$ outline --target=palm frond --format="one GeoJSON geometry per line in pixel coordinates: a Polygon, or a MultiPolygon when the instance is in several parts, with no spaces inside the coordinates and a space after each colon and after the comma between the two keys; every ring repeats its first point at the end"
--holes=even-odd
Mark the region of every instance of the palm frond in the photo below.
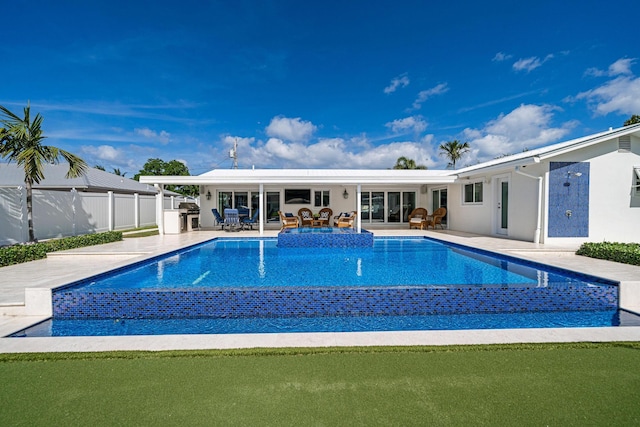
{"type": "Polygon", "coordinates": [[[77,156],[67,151],[63,150],[59,150],[59,155],[63,157],[69,164],[69,169],[66,175],[66,178],[75,178],[83,175],[86,173],[88,166],[84,160],[77,156]]]}

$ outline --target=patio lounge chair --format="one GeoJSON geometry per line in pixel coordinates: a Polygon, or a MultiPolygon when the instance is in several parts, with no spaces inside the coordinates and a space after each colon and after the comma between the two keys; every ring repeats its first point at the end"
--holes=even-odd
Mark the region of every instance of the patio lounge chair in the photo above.
{"type": "Polygon", "coordinates": [[[302,208],[298,210],[298,215],[299,217],[301,222],[301,226],[312,226],[314,218],[313,219],[313,214],[311,210],[307,208],[302,208]]]}
{"type": "Polygon", "coordinates": [[[437,209],[436,209],[432,215],[427,218],[427,223],[426,221],[427,230],[429,226],[433,227],[435,230],[436,226],[436,225],[440,225],[440,228],[443,228],[442,224],[442,220],[444,216],[445,216],[447,211],[445,207],[441,207],[437,209]]]}
{"type": "Polygon", "coordinates": [[[246,217],[242,219],[243,229],[245,225],[249,225],[250,229],[252,230],[253,225],[258,223],[259,211],[259,209],[256,209],[252,217],[251,218],[247,217],[246,217]]]}
{"type": "Polygon", "coordinates": [[[282,228],[280,229],[291,228],[295,228],[299,227],[299,219],[292,214],[290,213],[283,213],[280,211],[278,211],[279,216],[282,223],[282,228]]]}
{"type": "Polygon", "coordinates": [[[239,215],[237,209],[224,209],[224,219],[226,231],[240,231],[243,226],[240,220],[239,215]]]}
{"type": "Polygon", "coordinates": [[[419,227],[422,231],[427,225],[427,221],[428,213],[425,208],[416,208],[410,213],[409,218],[409,225],[410,229],[414,227],[419,227]]]}
{"type": "Polygon", "coordinates": [[[336,223],[337,227],[342,228],[353,227],[354,219],[355,221],[356,211],[351,211],[348,216],[341,216],[336,223]]]}
{"type": "Polygon", "coordinates": [[[319,211],[319,215],[318,220],[319,221],[321,226],[329,226],[330,224],[331,217],[333,213],[332,209],[328,208],[324,208],[319,211]]]}
{"type": "Polygon", "coordinates": [[[215,208],[213,208],[212,211],[214,218],[214,226],[218,226],[219,225],[221,226],[221,230],[224,229],[224,225],[225,225],[223,217],[220,215],[219,211],[215,208]]]}

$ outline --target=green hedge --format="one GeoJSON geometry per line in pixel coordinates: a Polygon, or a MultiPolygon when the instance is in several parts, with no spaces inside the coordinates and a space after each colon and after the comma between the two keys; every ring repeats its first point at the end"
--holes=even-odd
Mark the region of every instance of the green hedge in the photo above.
{"type": "Polygon", "coordinates": [[[575,254],[622,263],[636,265],[640,265],[640,244],[632,243],[603,242],[601,243],[583,243],[575,254]]]}
{"type": "Polygon", "coordinates": [[[48,252],[52,252],[77,248],[119,241],[123,239],[121,232],[112,231],[108,232],[87,235],[68,237],[30,244],[15,245],[10,247],[0,248],[0,267],[21,263],[44,258],[48,252]]]}

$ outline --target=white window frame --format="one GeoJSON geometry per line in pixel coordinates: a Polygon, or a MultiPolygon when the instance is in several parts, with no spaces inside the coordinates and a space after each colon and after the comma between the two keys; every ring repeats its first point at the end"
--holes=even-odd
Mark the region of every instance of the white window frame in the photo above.
{"type": "Polygon", "coordinates": [[[640,196],[640,166],[634,166],[633,183],[632,187],[634,191],[633,194],[636,196],[640,196]]]}
{"type": "Polygon", "coordinates": [[[329,207],[331,204],[331,191],[326,189],[314,189],[313,194],[313,203],[314,207],[319,207],[321,208],[325,207],[329,207]],[[317,193],[320,193],[320,205],[316,204],[316,197],[317,193]],[[325,205],[325,195],[326,197],[327,202],[325,205]]]}
{"type": "Polygon", "coordinates": [[[471,182],[464,184],[463,183],[462,200],[463,205],[482,205],[484,198],[484,183],[482,180],[471,182]],[[467,192],[466,190],[467,186],[472,186],[473,191],[472,196],[473,200],[469,201],[466,200],[466,196],[467,192]],[[476,197],[477,192],[476,189],[477,184],[481,186],[480,191],[480,201],[476,197]]]}

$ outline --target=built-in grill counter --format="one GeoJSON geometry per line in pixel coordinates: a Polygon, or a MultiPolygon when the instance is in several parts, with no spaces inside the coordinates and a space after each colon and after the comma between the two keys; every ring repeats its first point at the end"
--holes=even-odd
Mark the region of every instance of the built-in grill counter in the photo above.
{"type": "Polygon", "coordinates": [[[165,234],[178,234],[184,232],[189,232],[199,228],[199,222],[200,208],[196,203],[184,202],[179,204],[178,209],[164,210],[164,230],[165,234]]]}

